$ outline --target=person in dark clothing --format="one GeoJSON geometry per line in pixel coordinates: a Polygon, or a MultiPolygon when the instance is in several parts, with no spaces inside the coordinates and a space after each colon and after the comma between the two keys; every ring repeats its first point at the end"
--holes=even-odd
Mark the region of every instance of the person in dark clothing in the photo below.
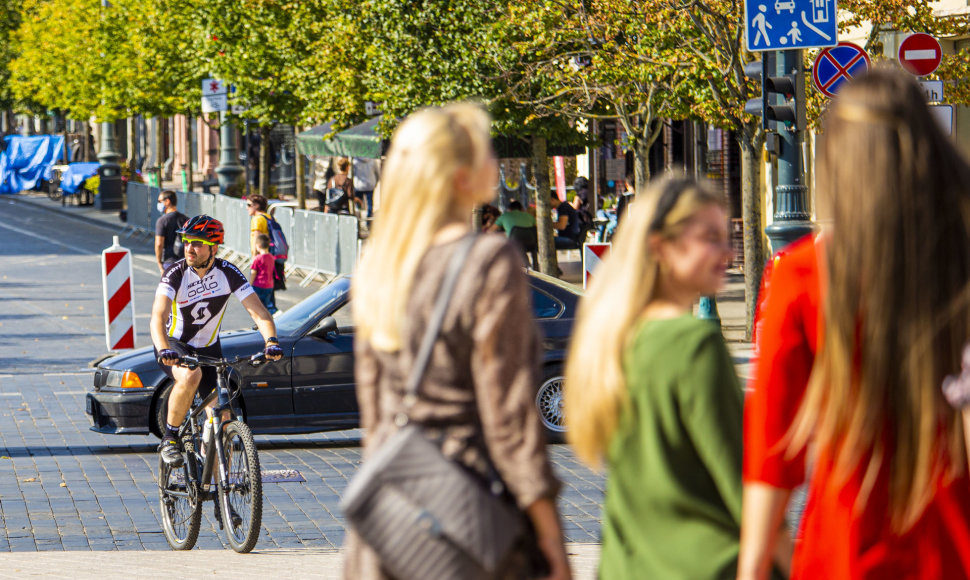
{"type": "Polygon", "coordinates": [[[553,192],[551,198],[552,202],[552,206],[556,208],[557,218],[554,224],[554,228],[557,233],[555,240],[556,249],[574,249],[581,243],[579,239],[581,231],[581,225],[579,213],[568,201],[560,201],[556,193],[553,192]]]}
{"type": "Polygon", "coordinates": [[[177,194],[171,190],[160,191],[157,201],[157,208],[162,214],[155,223],[155,251],[156,261],[161,274],[172,264],[183,257],[182,246],[176,232],[189,218],[177,210],[177,194]],[[178,247],[176,247],[176,241],[179,241],[178,247]]]}
{"type": "Polygon", "coordinates": [[[582,200],[582,204],[581,208],[588,210],[589,208],[589,183],[587,178],[583,176],[578,176],[574,181],[573,186],[575,191],[575,195],[582,200]]]}

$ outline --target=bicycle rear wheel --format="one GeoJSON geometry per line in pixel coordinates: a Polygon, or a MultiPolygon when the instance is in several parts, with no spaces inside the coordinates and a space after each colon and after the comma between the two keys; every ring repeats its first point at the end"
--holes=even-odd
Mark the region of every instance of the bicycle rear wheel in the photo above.
{"type": "MultiPolygon", "coordinates": [[[[188,463],[177,469],[166,464],[159,456],[159,498],[164,534],[170,546],[175,550],[191,550],[197,541],[200,530],[202,511],[202,504],[191,490],[191,484],[188,475],[188,463]]],[[[192,443],[187,441],[184,444],[186,454],[191,454],[193,450],[192,443]]]]}
{"type": "Polygon", "coordinates": [[[261,473],[257,451],[251,431],[247,425],[239,421],[232,421],[225,426],[223,439],[227,473],[227,484],[219,490],[219,505],[227,536],[228,541],[233,550],[240,553],[250,552],[256,545],[260,531],[262,512],[262,496],[261,473]]]}

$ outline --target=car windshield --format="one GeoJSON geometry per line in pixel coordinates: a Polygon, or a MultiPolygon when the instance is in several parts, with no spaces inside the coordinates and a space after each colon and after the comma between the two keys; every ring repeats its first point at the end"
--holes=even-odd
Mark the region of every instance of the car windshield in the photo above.
{"type": "Polygon", "coordinates": [[[274,319],[278,335],[285,336],[293,336],[309,322],[318,320],[326,311],[331,310],[346,299],[350,283],[349,278],[343,277],[335,280],[274,319]]]}

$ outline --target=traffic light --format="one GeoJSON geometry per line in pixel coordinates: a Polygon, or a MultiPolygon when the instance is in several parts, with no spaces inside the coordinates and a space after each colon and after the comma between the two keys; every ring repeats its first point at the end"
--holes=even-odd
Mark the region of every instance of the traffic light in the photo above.
{"type": "Polygon", "coordinates": [[[790,130],[804,129],[804,82],[800,66],[786,74],[778,75],[769,73],[769,65],[773,70],[774,59],[766,55],[762,60],[749,62],[744,68],[745,76],[761,83],[762,92],[760,96],[746,101],[744,109],[746,113],[762,116],[762,127],[766,130],[774,128],[769,122],[783,123],[790,130]]]}

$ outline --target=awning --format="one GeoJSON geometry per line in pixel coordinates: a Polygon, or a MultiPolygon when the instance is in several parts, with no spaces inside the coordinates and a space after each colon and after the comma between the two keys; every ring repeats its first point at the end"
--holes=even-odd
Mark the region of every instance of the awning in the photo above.
{"type": "Polygon", "coordinates": [[[332,132],[333,122],[323,124],[298,134],[297,139],[298,149],[306,155],[356,157],[361,158],[380,159],[386,151],[388,141],[380,138],[377,132],[377,126],[380,121],[381,117],[375,117],[363,123],[350,128],[336,134],[327,139],[324,138],[332,132]]]}
{"type": "MultiPolygon", "coordinates": [[[[318,126],[297,135],[298,148],[304,155],[337,156],[377,159],[385,155],[389,145],[389,140],[380,138],[377,129],[382,117],[378,116],[325,139],[332,131],[333,122],[318,126]]],[[[493,146],[499,158],[531,158],[531,147],[527,138],[499,135],[493,138],[493,146]]],[[[582,145],[562,145],[550,143],[547,149],[548,156],[573,156],[586,153],[586,148],[582,145]]]]}

